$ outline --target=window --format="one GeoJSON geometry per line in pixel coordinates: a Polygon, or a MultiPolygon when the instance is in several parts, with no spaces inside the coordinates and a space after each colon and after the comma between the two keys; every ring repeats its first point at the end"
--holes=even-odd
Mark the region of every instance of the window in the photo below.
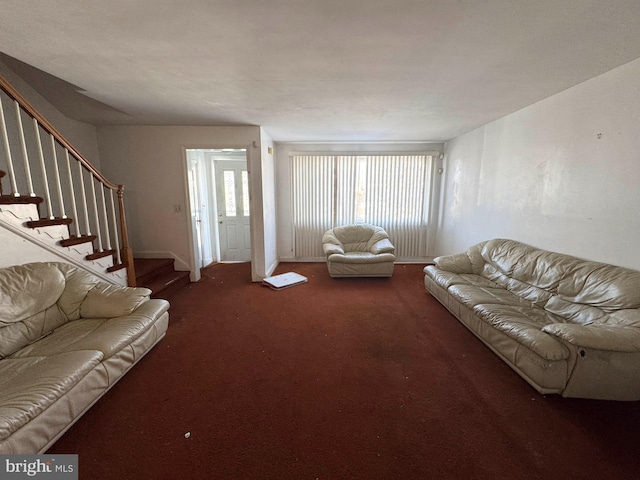
{"type": "Polygon", "coordinates": [[[299,258],[322,257],[321,237],[323,233],[334,226],[355,223],[371,223],[385,228],[396,248],[396,256],[405,259],[425,257],[427,225],[429,206],[428,202],[432,157],[423,153],[401,155],[292,155],[292,192],[294,247],[295,256],[299,258]]]}
{"type": "Polygon", "coordinates": [[[248,170],[242,170],[241,174],[242,188],[243,213],[243,215],[246,217],[250,216],[249,189],[248,170]]]}
{"type": "Polygon", "coordinates": [[[224,170],[223,173],[224,193],[225,205],[225,213],[227,217],[235,217],[237,209],[236,203],[235,174],[234,170],[224,170]]]}

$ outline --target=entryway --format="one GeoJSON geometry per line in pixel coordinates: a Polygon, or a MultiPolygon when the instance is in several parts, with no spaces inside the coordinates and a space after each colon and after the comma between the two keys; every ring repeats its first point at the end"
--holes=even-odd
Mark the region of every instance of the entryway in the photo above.
{"type": "Polygon", "coordinates": [[[187,173],[191,226],[193,242],[193,254],[196,272],[214,262],[249,262],[251,258],[249,192],[249,181],[247,165],[247,150],[243,148],[211,148],[209,149],[186,149],[187,173]]]}

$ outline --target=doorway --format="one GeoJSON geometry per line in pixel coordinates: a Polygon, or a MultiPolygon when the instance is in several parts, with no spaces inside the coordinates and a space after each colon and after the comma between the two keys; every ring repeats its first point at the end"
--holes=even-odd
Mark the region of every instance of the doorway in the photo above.
{"type": "Polygon", "coordinates": [[[219,246],[220,250],[220,262],[240,261],[245,262],[251,260],[250,225],[249,192],[248,174],[246,160],[214,160],[214,167],[217,197],[216,195],[219,246]]]}
{"type": "Polygon", "coordinates": [[[214,262],[247,262],[251,260],[249,193],[249,181],[247,165],[247,150],[243,148],[186,149],[187,173],[194,264],[198,278],[200,269],[214,262]]]}

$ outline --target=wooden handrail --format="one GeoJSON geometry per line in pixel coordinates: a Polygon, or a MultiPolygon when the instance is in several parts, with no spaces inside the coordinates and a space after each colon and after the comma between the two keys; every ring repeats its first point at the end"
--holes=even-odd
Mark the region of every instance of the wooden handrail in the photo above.
{"type": "Polygon", "coordinates": [[[24,111],[28,113],[31,117],[36,119],[42,128],[50,134],[54,136],[59,143],[68,150],[79,161],[102,183],[111,189],[116,190],[121,186],[108,181],[81,153],[47,120],[5,79],[0,74],[0,87],[9,97],[18,102],[24,111]]]}
{"type": "MultiPolygon", "coordinates": [[[[123,194],[124,186],[110,182],[44,117],[35,109],[27,99],[23,96],[0,74],[0,87],[8,96],[19,104],[22,109],[29,115],[49,134],[79,162],[100,182],[108,188],[117,192],[118,198],[118,206],[120,218],[120,231],[122,242],[122,261],[127,269],[127,281],[129,286],[136,286],[136,281],[133,254],[129,241],[125,215],[123,194]]],[[[2,171],[0,178],[5,175],[2,171]]],[[[2,188],[0,183],[0,193],[2,188]]]]}

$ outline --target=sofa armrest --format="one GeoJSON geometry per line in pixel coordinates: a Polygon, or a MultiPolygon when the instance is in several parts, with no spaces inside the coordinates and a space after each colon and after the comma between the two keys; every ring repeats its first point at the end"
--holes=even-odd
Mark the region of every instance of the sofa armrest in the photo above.
{"type": "Polygon", "coordinates": [[[388,253],[395,253],[395,246],[391,243],[389,239],[381,239],[372,245],[371,249],[371,253],[375,254],[388,253]]]}
{"type": "Polygon", "coordinates": [[[340,245],[338,245],[331,243],[325,243],[323,245],[323,249],[324,253],[328,256],[334,254],[343,254],[345,253],[343,249],[340,245]]]}
{"type": "Polygon", "coordinates": [[[150,299],[142,304],[132,312],[129,316],[143,316],[147,317],[151,319],[157,319],[169,310],[170,304],[167,300],[163,299],[150,299]]]}
{"type": "Polygon", "coordinates": [[[84,300],[80,306],[80,316],[83,318],[113,318],[128,315],[134,311],[141,305],[149,300],[151,294],[151,290],[144,288],[140,288],[124,287],[100,282],[88,292],[84,300]]]}
{"type": "Polygon", "coordinates": [[[329,230],[323,234],[322,240],[323,250],[326,256],[334,254],[344,254],[344,250],[341,242],[337,238],[332,230],[329,230]]]}
{"type": "Polygon", "coordinates": [[[566,324],[552,324],[543,327],[543,331],[573,345],[607,351],[626,352],[640,352],[640,328],[631,326],[615,325],[588,325],[566,324]]]}
{"type": "Polygon", "coordinates": [[[435,265],[442,270],[454,273],[473,273],[472,265],[469,256],[464,252],[462,253],[437,257],[434,260],[435,265]]]}

